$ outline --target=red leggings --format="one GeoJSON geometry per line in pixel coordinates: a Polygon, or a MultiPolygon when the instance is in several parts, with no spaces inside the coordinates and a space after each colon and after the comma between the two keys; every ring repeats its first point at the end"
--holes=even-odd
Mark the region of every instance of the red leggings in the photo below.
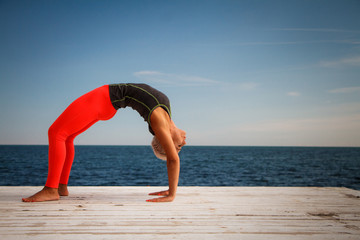
{"type": "Polygon", "coordinates": [[[48,131],[49,143],[49,156],[48,177],[45,186],[53,188],[58,188],[59,183],[64,184],[68,183],[70,172],[74,157],[74,146],[73,142],[76,136],[83,132],[99,120],[108,120],[114,116],[116,112],[115,108],[112,106],[109,94],[109,85],[104,85],[82,96],[69,105],[65,111],[61,114],[51,126],[48,131]]]}

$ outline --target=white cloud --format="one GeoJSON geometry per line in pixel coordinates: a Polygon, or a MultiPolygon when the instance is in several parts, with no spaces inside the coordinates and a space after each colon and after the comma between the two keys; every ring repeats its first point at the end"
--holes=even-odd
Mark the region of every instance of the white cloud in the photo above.
{"type": "Polygon", "coordinates": [[[330,93],[347,93],[360,92],[360,87],[350,87],[346,88],[339,88],[327,91],[330,93]]]}
{"type": "Polygon", "coordinates": [[[272,30],[279,31],[292,31],[309,32],[326,32],[343,33],[347,32],[350,33],[360,33],[360,31],[355,30],[341,29],[322,28],[276,28],[272,30]]]}
{"type": "Polygon", "coordinates": [[[157,71],[140,71],[134,73],[134,76],[144,81],[156,83],[160,83],[169,85],[180,86],[206,86],[211,85],[218,84],[221,82],[207,78],[197,76],[193,76],[176,74],[165,73],[157,71]]]}
{"type": "Polygon", "coordinates": [[[276,133],[285,132],[300,132],[304,131],[315,132],[324,131],[347,130],[360,131],[360,114],[356,114],[352,115],[336,117],[320,118],[315,118],[293,119],[283,120],[262,122],[254,123],[242,126],[236,130],[242,131],[261,132],[272,132],[276,133]]]}
{"type": "Polygon", "coordinates": [[[237,123],[221,127],[211,134],[218,136],[208,139],[216,139],[216,142],[210,142],[210,144],[217,144],[218,141],[225,145],[227,144],[244,145],[248,146],[252,145],[263,146],[356,146],[360,146],[360,117],[359,113],[340,116],[299,118],[289,119],[267,120],[255,122],[241,123],[237,123]]]}
{"type": "Polygon", "coordinates": [[[239,90],[243,90],[247,91],[255,89],[259,84],[254,82],[243,82],[245,83],[240,83],[237,85],[237,89],[239,90]]]}
{"type": "Polygon", "coordinates": [[[138,71],[140,72],[136,72],[133,74],[137,77],[148,76],[153,76],[162,75],[162,73],[157,71],[138,71]]]}
{"type": "Polygon", "coordinates": [[[334,67],[351,66],[360,66],[360,56],[354,56],[356,57],[343,58],[338,60],[330,61],[324,61],[320,62],[320,66],[325,67],[334,67]]]}
{"type": "Polygon", "coordinates": [[[314,44],[333,43],[344,44],[359,45],[360,43],[358,40],[333,40],[326,39],[322,40],[302,41],[288,41],[272,42],[268,42],[264,41],[260,42],[239,42],[235,44],[231,44],[233,45],[240,46],[250,46],[254,45],[255,46],[260,45],[258,46],[285,45],[295,45],[314,44]]]}
{"type": "Polygon", "coordinates": [[[287,94],[288,96],[297,97],[301,95],[299,92],[287,92],[287,94]]]}

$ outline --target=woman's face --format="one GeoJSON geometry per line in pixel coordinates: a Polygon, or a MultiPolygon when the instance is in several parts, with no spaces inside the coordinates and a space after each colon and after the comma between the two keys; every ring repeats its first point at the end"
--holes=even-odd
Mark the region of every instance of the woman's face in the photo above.
{"type": "Polygon", "coordinates": [[[181,149],[186,143],[186,132],[178,128],[175,128],[173,132],[172,130],[172,137],[175,147],[176,148],[179,153],[181,149]]]}

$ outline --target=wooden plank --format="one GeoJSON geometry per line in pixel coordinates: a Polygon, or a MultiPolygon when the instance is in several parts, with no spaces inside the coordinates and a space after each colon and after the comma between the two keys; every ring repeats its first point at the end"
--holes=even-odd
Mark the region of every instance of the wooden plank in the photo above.
{"type": "Polygon", "coordinates": [[[41,187],[0,187],[0,239],[48,239],[52,237],[59,239],[213,239],[347,239],[360,239],[360,191],[343,188],[289,187],[179,187],[177,198],[173,203],[149,203],[144,200],[149,199],[148,193],[165,189],[161,187],[70,187],[70,197],[63,197],[58,201],[39,203],[21,203],[21,197],[28,196],[41,189],[41,187]]]}

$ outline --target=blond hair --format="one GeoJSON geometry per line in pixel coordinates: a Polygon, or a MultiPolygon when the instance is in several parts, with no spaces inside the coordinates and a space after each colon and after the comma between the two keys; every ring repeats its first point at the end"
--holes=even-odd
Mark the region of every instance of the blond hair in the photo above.
{"type": "Polygon", "coordinates": [[[154,136],[151,143],[152,148],[154,153],[157,158],[165,161],[167,160],[167,157],[165,152],[159,141],[156,137],[157,136],[154,136]]]}

